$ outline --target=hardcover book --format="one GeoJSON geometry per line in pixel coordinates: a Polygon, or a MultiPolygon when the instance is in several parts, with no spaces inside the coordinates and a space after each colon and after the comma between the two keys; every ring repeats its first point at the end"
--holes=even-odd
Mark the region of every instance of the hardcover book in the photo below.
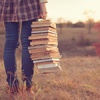
{"type": "Polygon", "coordinates": [[[48,40],[45,39],[41,40],[37,40],[33,41],[33,39],[31,43],[30,41],[30,45],[32,46],[41,45],[51,45],[49,44],[54,45],[58,45],[58,44],[57,40],[48,40]]]}
{"type": "Polygon", "coordinates": [[[36,54],[40,52],[46,52],[51,51],[58,52],[59,51],[57,47],[56,46],[50,47],[45,47],[39,46],[35,46],[35,48],[33,47],[34,48],[30,47],[27,49],[29,49],[29,53],[32,54],[36,54]]]}
{"type": "Polygon", "coordinates": [[[49,30],[57,33],[56,29],[51,27],[43,27],[39,28],[41,27],[35,27],[37,28],[32,28],[32,31],[39,31],[44,30],[45,31],[49,30]]]}
{"type": "Polygon", "coordinates": [[[57,37],[55,36],[49,35],[45,35],[39,36],[40,35],[36,36],[29,36],[29,38],[27,39],[32,40],[40,40],[38,39],[42,40],[44,39],[53,40],[57,40],[57,37]]]}
{"type": "Polygon", "coordinates": [[[39,70],[42,74],[54,73],[60,70],[62,70],[60,66],[61,65],[54,63],[56,64],[52,63],[51,64],[39,65],[37,66],[39,70]]]}
{"type": "Polygon", "coordinates": [[[56,29],[56,24],[51,22],[50,20],[45,20],[47,21],[44,21],[32,22],[31,28],[32,26],[32,28],[41,27],[39,28],[44,27],[48,27],[46,26],[51,27],[56,29]]]}

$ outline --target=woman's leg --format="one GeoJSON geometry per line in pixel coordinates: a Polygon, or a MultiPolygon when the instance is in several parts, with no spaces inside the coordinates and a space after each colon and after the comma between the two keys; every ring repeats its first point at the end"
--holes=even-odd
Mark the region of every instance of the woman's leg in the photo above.
{"type": "Polygon", "coordinates": [[[30,57],[29,50],[28,52],[28,48],[30,45],[30,40],[28,40],[28,38],[31,34],[31,25],[33,21],[37,21],[35,20],[29,20],[31,21],[26,21],[22,22],[22,29],[21,36],[22,50],[22,73],[24,77],[23,76],[23,81],[26,81],[26,85],[27,87],[31,87],[32,85],[32,79],[34,71],[34,66],[33,62],[30,57]]]}
{"type": "Polygon", "coordinates": [[[18,45],[18,23],[16,22],[6,22],[4,23],[5,27],[6,35],[5,39],[4,54],[4,64],[7,76],[7,79],[8,85],[12,87],[13,86],[18,85],[18,80],[16,74],[16,63],[15,54],[16,48],[18,45]]]}

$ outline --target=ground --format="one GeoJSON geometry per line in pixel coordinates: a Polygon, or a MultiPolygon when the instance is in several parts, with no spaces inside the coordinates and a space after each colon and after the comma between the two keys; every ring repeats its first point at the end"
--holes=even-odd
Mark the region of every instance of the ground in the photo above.
{"type": "MultiPolygon", "coordinates": [[[[4,68],[3,59],[3,53],[4,39],[4,35],[0,35],[0,58],[0,85],[1,83],[0,90],[0,100],[24,100],[100,100],[100,58],[96,55],[95,50],[95,49],[92,45],[92,43],[94,43],[99,40],[98,35],[99,37],[99,33],[97,33],[93,30],[91,35],[87,34],[86,29],[80,28],[74,28],[76,29],[70,28],[64,28],[62,32],[63,33],[59,33],[59,29],[58,31],[59,35],[58,33],[59,39],[58,37],[59,45],[59,49],[62,56],[60,63],[61,63],[62,71],[52,74],[44,74],[39,73],[37,68],[35,68],[35,72],[33,80],[34,84],[33,85],[33,89],[35,93],[33,97],[33,95],[30,95],[25,92],[14,96],[13,98],[8,95],[5,91],[5,90],[6,80],[5,82],[6,77],[4,68]],[[84,41],[86,42],[84,45],[84,41]],[[84,35],[81,34],[85,33],[84,34],[84,35]],[[83,35],[83,39],[82,37],[83,35]],[[87,41],[88,39],[88,43],[87,41]]],[[[20,87],[23,85],[21,79],[21,73],[20,69],[21,65],[20,58],[21,49],[19,48],[17,51],[17,65],[19,66],[18,69],[18,74],[20,83],[20,87]]]]}

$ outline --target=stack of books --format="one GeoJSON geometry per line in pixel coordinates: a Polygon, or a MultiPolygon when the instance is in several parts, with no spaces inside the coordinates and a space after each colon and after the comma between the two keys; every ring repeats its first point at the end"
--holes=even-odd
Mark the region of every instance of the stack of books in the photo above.
{"type": "Polygon", "coordinates": [[[61,57],[59,52],[58,45],[58,38],[56,30],[56,24],[51,22],[50,20],[47,20],[43,21],[33,22],[31,28],[32,26],[32,29],[31,36],[29,36],[29,40],[31,40],[30,44],[30,48],[29,46],[28,48],[30,55],[30,56],[33,61],[33,62],[38,68],[42,73],[48,73],[55,72],[59,70],[61,70],[60,63],[59,64],[60,60],[60,56],[61,57]]]}

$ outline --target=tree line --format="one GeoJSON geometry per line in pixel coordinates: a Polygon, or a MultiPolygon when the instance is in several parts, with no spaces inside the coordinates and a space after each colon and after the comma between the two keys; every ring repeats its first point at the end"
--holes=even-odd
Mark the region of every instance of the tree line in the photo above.
{"type": "MultiPolygon", "coordinates": [[[[75,23],[74,23],[70,21],[66,21],[68,22],[64,21],[64,19],[60,18],[59,18],[56,24],[58,29],[59,27],[61,31],[63,27],[64,28],[65,26],[65,28],[69,27],[74,28],[87,28],[89,34],[91,34],[92,27],[93,28],[95,28],[95,26],[100,26],[97,24],[100,23],[100,21],[95,22],[94,19],[90,18],[88,18],[85,22],[79,21],[75,23]]],[[[99,28],[100,28],[100,27],[99,27],[99,28]]]]}
{"type": "Polygon", "coordinates": [[[86,26],[91,27],[89,26],[93,27],[95,24],[96,23],[98,22],[95,22],[91,19],[89,19],[89,20],[85,22],[79,21],[75,23],[71,22],[72,21],[64,22],[57,22],[56,24],[58,28],[63,27],[74,27],[72,28],[79,27],[88,27],[86,26]]]}

